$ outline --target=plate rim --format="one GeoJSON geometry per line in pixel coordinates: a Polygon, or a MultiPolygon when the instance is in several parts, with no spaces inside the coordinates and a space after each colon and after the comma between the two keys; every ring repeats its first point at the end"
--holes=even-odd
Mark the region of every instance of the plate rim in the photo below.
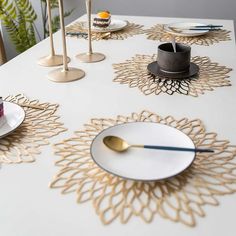
{"type": "MultiPolygon", "coordinates": [[[[96,28],[98,29],[93,28],[91,24],[91,32],[98,33],[114,32],[119,31],[126,28],[128,26],[129,22],[130,21],[125,20],[115,19],[111,19],[111,22],[115,20],[124,22],[126,23],[125,26],[119,28],[113,29],[108,29],[106,28],[102,29],[96,28]]],[[[87,21],[82,21],[82,24],[83,30],[88,30],[88,27],[86,27],[87,21]]]]}
{"type": "Polygon", "coordinates": [[[187,37],[195,37],[204,35],[208,33],[210,31],[208,30],[207,30],[200,32],[197,33],[197,32],[189,34],[184,33],[180,33],[174,32],[168,29],[168,25],[169,26],[176,24],[198,24],[203,26],[206,25],[206,24],[198,22],[174,22],[172,23],[164,24],[164,27],[163,28],[165,32],[178,36],[187,37]]]}
{"type": "Polygon", "coordinates": [[[100,168],[106,172],[112,175],[123,179],[126,180],[141,182],[157,182],[170,179],[182,173],[191,167],[196,158],[196,151],[193,158],[193,159],[189,165],[181,171],[168,177],[155,179],[140,179],[125,177],[121,175],[114,173],[108,170],[99,164],[95,159],[92,153],[92,149],[95,139],[103,132],[110,129],[111,128],[127,124],[136,123],[151,123],[166,126],[175,129],[179,131],[189,138],[195,148],[196,148],[196,146],[191,138],[186,134],[180,130],[171,126],[167,125],[168,124],[163,124],[155,122],[147,121],[136,121],[138,122],[133,121],[135,122],[130,122],[119,124],[114,125],[102,130],[102,131],[97,134],[93,139],[90,146],[90,155],[94,163],[100,168]]]}
{"type": "Polygon", "coordinates": [[[19,129],[19,126],[21,126],[23,122],[24,122],[26,117],[26,113],[24,109],[19,105],[13,102],[5,101],[2,102],[5,103],[13,104],[17,107],[18,106],[23,112],[24,116],[22,120],[15,128],[8,132],[2,135],[0,135],[0,139],[1,139],[9,135],[14,132],[18,127],[19,129]]]}

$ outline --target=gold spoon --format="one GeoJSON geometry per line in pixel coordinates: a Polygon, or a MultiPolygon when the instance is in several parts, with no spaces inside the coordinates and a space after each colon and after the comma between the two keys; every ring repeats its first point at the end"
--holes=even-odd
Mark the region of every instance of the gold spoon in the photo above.
{"type": "Polygon", "coordinates": [[[111,32],[106,32],[108,33],[103,34],[102,39],[107,39],[111,34],[111,32]]]}
{"type": "Polygon", "coordinates": [[[173,32],[178,33],[182,33],[184,29],[175,28],[173,27],[169,27],[169,30],[170,28],[173,32]]]}
{"type": "Polygon", "coordinates": [[[127,150],[131,147],[141,148],[154,149],[171,151],[198,152],[203,152],[212,153],[215,151],[211,149],[187,148],[183,147],[164,146],[143,145],[133,144],[131,145],[121,138],[116,136],[105,136],[103,140],[104,144],[109,148],[114,151],[121,152],[123,152],[127,150]]]}
{"type": "Polygon", "coordinates": [[[107,32],[102,34],[98,36],[97,35],[97,40],[103,39],[107,39],[111,34],[111,32],[107,32]]]}

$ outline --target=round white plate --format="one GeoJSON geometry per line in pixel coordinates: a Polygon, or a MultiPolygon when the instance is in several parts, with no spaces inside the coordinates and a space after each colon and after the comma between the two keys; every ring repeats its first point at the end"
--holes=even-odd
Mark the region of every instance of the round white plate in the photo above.
{"type": "Polygon", "coordinates": [[[25,112],[23,108],[16,104],[15,103],[7,102],[4,101],[4,114],[5,114],[3,118],[0,118],[0,138],[7,136],[20,126],[23,122],[25,118],[25,112]]]}
{"type": "Polygon", "coordinates": [[[104,170],[114,175],[127,179],[142,181],[156,181],[172,177],[182,172],[191,165],[195,158],[195,152],[166,151],[140,148],[131,148],[125,152],[119,153],[111,150],[103,144],[103,137],[110,135],[121,137],[126,140],[130,144],[136,144],[157,145],[182,147],[195,148],[195,146],[191,139],[184,133],[176,129],[166,125],[148,122],[136,122],[132,123],[128,123],[114,126],[104,130],[96,136],[91,145],[91,155],[95,163],[104,170]]]}
{"type": "MultiPolygon", "coordinates": [[[[94,27],[92,24],[91,28],[92,32],[101,32],[101,33],[118,31],[124,29],[126,26],[127,28],[128,23],[127,21],[115,19],[111,19],[111,22],[109,26],[105,28],[102,28],[94,27]]],[[[83,22],[82,25],[83,28],[86,29],[88,28],[88,26],[87,22],[83,22]]]]}
{"type": "Polygon", "coordinates": [[[191,28],[195,26],[206,26],[206,24],[197,23],[185,22],[181,22],[179,23],[173,23],[164,25],[164,30],[167,32],[177,36],[191,37],[203,35],[209,32],[209,30],[204,30],[198,31],[192,30],[188,30],[188,28],[191,28]],[[181,32],[177,32],[170,28],[179,28],[177,29],[182,31],[181,32]]]}

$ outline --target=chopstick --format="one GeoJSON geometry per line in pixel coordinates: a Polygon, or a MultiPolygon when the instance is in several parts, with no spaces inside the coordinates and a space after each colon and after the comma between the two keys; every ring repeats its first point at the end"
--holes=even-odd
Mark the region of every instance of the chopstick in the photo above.
{"type": "Polygon", "coordinates": [[[88,37],[88,34],[87,33],[79,32],[67,32],[66,35],[73,36],[77,36],[88,37]]]}
{"type": "Polygon", "coordinates": [[[213,28],[215,27],[211,28],[207,27],[203,28],[199,26],[200,27],[194,28],[196,27],[185,28],[169,27],[169,29],[170,29],[174,32],[180,33],[181,32],[185,30],[201,31],[207,31],[205,30],[212,31],[218,31],[222,29],[220,28],[213,28]]]}
{"type": "Polygon", "coordinates": [[[191,26],[187,27],[189,26],[183,27],[171,27],[169,28],[180,29],[191,29],[206,28],[212,29],[217,28],[221,28],[224,26],[222,25],[194,25],[196,26],[192,25],[194,26],[191,26]]]}
{"type": "Polygon", "coordinates": [[[87,33],[79,32],[68,32],[65,34],[70,35],[80,35],[87,36],[88,34],[87,33]]]}
{"type": "MultiPolygon", "coordinates": [[[[88,34],[87,33],[79,32],[67,32],[66,34],[70,36],[81,36],[85,38],[86,39],[88,38],[88,34]]],[[[99,40],[100,39],[107,39],[111,34],[111,32],[104,32],[106,33],[101,33],[101,35],[95,36],[95,39],[99,40]]]]}
{"type": "Polygon", "coordinates": [[[192,30],[199,31],[203,30],[214,31],[218,31],[222,29],[219,28],[190,28],[186,30],[192,30]]]}
{"type": "Polygon", "coordinates": [[[211,28],[220,28],[224,26],[222,25],[199,25],[197,26],[192,26],[195,28],[206,28],[204,27],[211,28]]]}

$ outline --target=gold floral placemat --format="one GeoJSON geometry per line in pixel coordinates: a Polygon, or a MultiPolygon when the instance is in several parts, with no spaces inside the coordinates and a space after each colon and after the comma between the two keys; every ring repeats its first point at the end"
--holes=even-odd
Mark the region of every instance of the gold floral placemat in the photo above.
{"type": "Polygon", "coordinates": [[[48,138],[55,136],[67,130],[63,126],[63,124],[59,122],[59,116],[55,114],[59,105],[48,103],[42,103],[37,100],[29,100],[25,95],[20,94],[15,96],[9,96],[3,100],[13,102],[20,104],[28,104],[35,106],[39,106],[46,109],[42,110],[25,107],[24,108],[26,115],[25,119],[23,123],[16,131],[0,140],[0,163],[9,164],[16,163],[20,163],[31,162],[35,161],[35,156],[40,153],[40,147],[44,145],[48,145],[49,143],[48,138]]]}
{"type": "Polygon", "coordinates": [[[127,223],[132,217],[139,217],[145,222],[149,223],[158,215],[169,220],[182,223],[189,226],[194,226],[196,223],[196,218],[205,216],[205,212],[204,205],[210,205],[217,206],[219,203],[217,199],[219,195],[233,194],[236,190],[236,164],[235,160],[236,152],[236,146],[232,146],[227,140],[219,140],[216,133],[206,131],[205,127],[202,121],[198,119],[190,120],[186,118],[180,119],[176,119],[172,116],[162,117],[152,112],[146,111],[139,113],[133,113],[128,116],[124,116],[120,115],[115,118],[97,119],[92,119],[89,123],[84,125],[84,129],[76,132],[75,136],[55,145],[55,153],[61,158],[55,163],[59,168],[58,172],[51,183],[51,188],[60,188],[63,194],[75,192],[78,203],[91,202],[94,208],[96,213],[104,224],[109,224],[117,219],[122,223],[127,223]],[[90,153],[90,146],[96,135],[106,128],[119,124],[138,121],[162,123],[179,129],[190,137],[198,148],[209,148],[214,149],[215,153],[197,153],[196,159],[191,167],[180,175],[164,181],[158,182],[138,182],[126,180],[120,178],[112,175],[99,168],[92,160],[90,153]]]}
{"type": "Polygon", "coordinates": [[[113,81],[122,84],[127,84],[131,88],[137,87],[143,94],[148,95],[153,94],[157,95],[161,93],[165,93],[171,95],[175,93],[186,95],[194,96],[196,97],[203,94],[207,91],[211,91],[218,87],[231,86],[230,81],[226,78],[230,78],[228,74],[232,69],[222,66],[215,62],[211,62],[211,60],[207,57],[194,56],[191,61],[195,63],[199,66],[200,70],[198,75],[187,79],[169,79],[151,75],[147,69],[147,65],[152,62],[157,60],[156,55],[137,55],[131,59],[124,62],[125,63],[114,64],[113,67],[115,71],[116,76],[113,81]]]}
{"type": "MultiPolygon", "coordinates": [[[[110,39],[115,40],[122,40],[126,39],[135,35],[142,34],[144,33],[143,26],[138,24],[128,22],[128,26],[121,30],[108,33],[101,33],[93,32],[92,35],[92,39],[95,40],[106,40],[110,39]]],[[[84,23],[86,22],[76,22],[66,27],[66,32],[68,36],[69,36],[88,39],[87,38],[87,30],[84,29],[84,23]],[[81,34],[76,34],[78,33],[83,33],[81,34]]]]}
{"type": "MultiPolygon", "coordinates": [[[[218,31],[211,31],[204,35],[195,37],[188,37],[176,36],[175,38],[176,42],[179,42],[192,45],[193,44],[207,46],[209,46],[213,44],[218,43],[222,41],[230,41],[231,39],[230,35],[230,31],[226,30],[220,30],[218,31]]],[[[159,41],[164,42],[170,42],[173,36],[165,31],[164,29],[164,25],[162,24],[156,24],[156,25],[146,30],[147,38],[151,40],[159,41]]]]}

